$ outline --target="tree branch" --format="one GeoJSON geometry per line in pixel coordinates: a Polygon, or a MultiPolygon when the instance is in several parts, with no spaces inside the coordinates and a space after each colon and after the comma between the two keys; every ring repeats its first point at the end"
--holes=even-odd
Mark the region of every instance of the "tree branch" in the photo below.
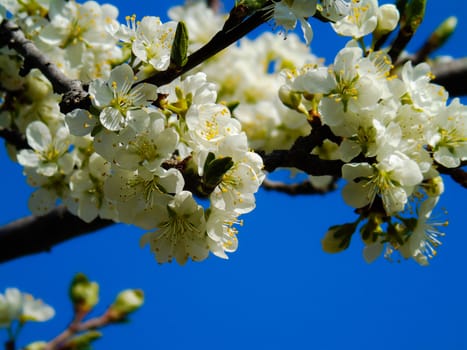
{"type": "Polygon", "coordinates": [[[319,156],[307,153],[300,150],[296,151],[282,150],[276,150],[268,154],[259,154],[262,156],[264,164],[264,171],[271,172],[279,168],[293,168],[301,170],[310,175],[320,176],[325,175],[329,175],[341,177],[341,168],[344,163],[340,160],[324,160],[319,158],[319,156]]]}
{"type": "Polygon", "coordinates": [[[21,72],[22,76],[28,74],[31,69],[36,68],[40,70],[47,78],[51,83],[55,92],[59,94],[64,94],[60,106],[61,112],[66,113],[76,108],[88,109],[90,106],[90,101],[87,93],[84,89],[81,81],[70,79],[37,48],[34,43],[26,38],[23,32],[14,22],[4,19],[0,24],[0,47],[6,45],[20,54],[24,58],[23,67],[21,72]]]}
{"type": "Polygon", "coordinates": [[[432,82],[441,85],[445,87],[451,97],[462,96],[467,95],[467,58],[460,58],[462,59],[457,59],[447,62],[436,64],[432,67],[432,71],[435,77],[434,81],[432,82]]]}
{"type": "Polygon", "coordinates": [[[18,149],[26,149],[30,148],[25,136],[23,134],[16,130],[8,129],[0,129],[0,138],[3,138],[5,141],[14,146],[18,149]]]}
{"type": "Polygon", "coordinates": [[[59,206],[44,216],[31,216],[19,219],[0,228],[0,262],[4,262],[28,255],[43,252],[49,252],[52,247],[67,240],[87,234],[106,227],[115,222],[109,220],[97,219],[90,223],[86,223],[71,213],[63,206],[59,206]]]}
{"type": "MultiPolygon", "coordinates": [[[[462,187],[467,189],[467,172],[460,167],[461,168],[447,168],[439,165],[438,170],[441,174],[445,174],[450,176],[455,182],[462,186],[462,187]]],[[[467,162],[464,161],[461,166],[465,166],[467,162]]]]}
{"type": "MultiPolygon", "coordinates": [[[[115,223],[109,220],[97,219],[88,224],[68,212],[62,205],[43,217],[30,216],[20,219],[0,228],[0,262],[12,260],[22,256],[48,251],[54,246],[67,240],[91,233],[115,223]]],[[[64,94],[60,107],[64,113],[78,107],[87,109],[91,106],[89,96],[80,81],[69,79],[27,38],[17,25],[7,19],[0,22],[0,47],[6,45],[24,57],[24,65],[22,73],[26,74],[33,68],[38,68],[51,82],[55,92],[64,94]]],[[[310,153],[316,147],[322,144],[325,139],[338,143],[338,139],[334,137],[327,126],[321,126],[317,120],[313,120],[311,135],[299,138],[290,150],[275,150],[268,154],[257,152],[263,157],[264,171],[271,172],[279,168],[296,168],[310,175],[330,175],[337,179],[341,177],[341,168],[344,163],[339,160],[324,160],[310,153]]],[[[247,9],[237,6],[232,10],[224,28],[213,37],[211,41],[188,57],[188,63],[182,67],[171,67],[166,71],[158,73],[145,81],[161,86],[168,83],[224,49],[270,19],[270,12],[263,10],[256,11],[250,16],[247,9]]],[[[436,77],[434,82],[444,86],[452,96],[467,95],[467,59],[460,59],[436,65],[432,69],[436,77]]],[[[285,185],[266,181],[264,187],[291,194],[306,193],[320,193],[309,184],[285,185]]],[[[467,173],[461,169],[448,169],[441,167],[439,171],[450,176],[463,187],[467,189],[467,173]]],[[[0,130],[0,136],[16,145],[24,145],[23,140],[9,130],[0,130]]],[[[335,187],[335,182],[330,183],[335,187]]]]}
{"type": "Polygon", "coordinates": [[[337,187],[337,182],[338,178],[334,178],[326,187],[320,188],[314,187],[309,181],[305,181],[298,183],[291,184],[287,184],[282,182],[265,179],[262,184],[262,188],[266,190],[276,191],[279,192],[294,196],[295,195],[307,195],[318,194],[323,195],[329,192],[334,191],[337,187]]]}
{"type": "Polygon", "coordinates": [[[334,135],[328,125],[322,125],[320,117],[314,117],[310,122],[312,129],[309,135],[300,137],[295,141],[290,150],[275,150],[268,154],[261,152],[256,152],[262,156],[264,165],[264,170],[268,172],[272,172],[278,168],[295,168],[301,170],[310,175],[320,176],[325,175],[330,175],[336,177],[341,177],[341,168],[344,163],[340,160],[325,160],[316,155],[311,154],[314,148],[322,145],[324,140],[328,139],[338,144],[340,143],[341,138],[334,135]]]}

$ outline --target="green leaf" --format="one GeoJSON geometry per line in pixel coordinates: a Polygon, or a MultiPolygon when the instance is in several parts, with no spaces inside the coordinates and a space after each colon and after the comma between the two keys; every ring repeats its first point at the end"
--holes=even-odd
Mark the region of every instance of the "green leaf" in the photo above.
{"type": "Polygon", "coordinates": [[[203,181],[204,187],[207,192],[210,192],[221,182],[224,175],[234,164],[231,157],[226,157],[215,159],[213,159],[214,155],[215,154],[209,153],[205,163],[203,177],[203,181]]]}
{"type": "Polygon", "coordinates": [[[426,0],[414,0],[412,1],[406,5],[407,23],[407,24],[410,28],[413,34],[417,30],[423,19],[425,14],[426,4],[426,0]]]}
{"type": "Polygon", "coordinates": [[[103,130],[103,126],[101,124],[97,124],[93,129],[91,132],[91,136],[94,137],[102,130],[103,130]]]}
{"type": "Polygon", "coordinates": [[[177,25],[175,36],[171,52],[171,60],[175,65],[179,67],[183,67],[187,63],[188,49],[188,33],[187,28],[184,22],[180,21],[177,25]]]}

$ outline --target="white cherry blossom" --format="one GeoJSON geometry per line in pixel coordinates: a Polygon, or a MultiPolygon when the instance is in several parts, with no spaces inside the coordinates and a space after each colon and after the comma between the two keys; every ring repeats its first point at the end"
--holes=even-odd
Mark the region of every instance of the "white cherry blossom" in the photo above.
{"type": "Polygon", "coordinates": [[[351,0],[351,7],[349,14],[331,25],[338,34],[351,37],[357,39],[364,37],[375,30],[378,22],[378,0],[351,0]]]}
{"type": "Polygon", "coordinates": [[[108,80],[97,79],[90,84],[89,91],[93,105],[101,110],[99,117],[101,124],[107,129],[113,131],[117,131],[122,129],[128,125],[138,131],[147,127],[149,120],[149,116],[142,108],[147,106],[157,98],[157,87],[153,85],[144,83],[133,86],[135,82],[135,77],[132,68],[127,64],[122,64],[113,69],[108,80]]]}
{"type": "Polygon", "coordinates": [[[316,10],[317,0],[282,0],[274,4],[274,12],[273,16],[275,24],[284,28],[286,33],[290,30],[295,29],[297,22],[299,22],[307,44],[310,44],[313,37],[313,32],[311,26],[307,20],[307,19],[315,14],[316,10]]]}
{"type": "Polygon", "coordinates": [[[145,16],[137,26],[136,31],[136,37],[132,44],[133,53],[142,61],[151,65],[155,70],[162,71],[167,69],[170,63],[170,57],[172,45],[174,39],[176,27],[176,22],[170,21],[171,22],[162,23],[159,17],[149,16],[145,16]]]}
{"type": "Polygon", "coordinates": [[[438,226],[446,226],[448,222],[435,222],[432,218],[432,212],[440,197],[429,197],[420,204],[417,213],[417,220],[415,226],[411,228],[406,241],[398,250],[404,258],[412,258],[420,264],[420,265],[425,266],[429,264],[429,259],[433,258],[436,254],[436,248],[441,244],[440,237],[445,235],[438,228],[438,226]]]}
{"type": "Polygon", "coordinates": [[[192,196],[191,192],[185,191],[180,191],[166,206],[160,206],[153,214],[156,221],[157,231],[147,233],[142,237],[140,242],[142,246],[149,244],[151,251],[154,252],[156,260],[160,263],[171,262],[174,258],[179,264],[184,265],[190,257],[194,261],[200,261],[205,259],[209,254],[209,246],[203,207],[196,203],[192,196]]]}
{"type": "Polygon", "coordinates": [[[399,152],[395,152],[376,164],[372,165],[365,163],[351,163],[345,164],[342,168],[342,174],[345,179],[349,181],[343,189],[342,194],[346,203],[354,207],[359,208],[372,204],[375,199],[376,195],[380,196],[387,214],[390,215],[403,210],[407,202],[408,197],[412,192],[415,186],[421,183],[423,176],[416,162],[399,152]]]}
{"type": "Polygon", "coordinates": [[[39,121],[34,121],[27,127],[26,134],[28,142],[33,150],[25,149],[21,150],[17,156],[19,163],[25,167],[35,168],[38,174],[50,177],[60,172],[65,173],[69,173],[73,165],[73,160],[70,154],[67,152],[70,144],[69,132],[66,127],[62,126],[52,135],[51,131],[47,125],[39,121]]]}

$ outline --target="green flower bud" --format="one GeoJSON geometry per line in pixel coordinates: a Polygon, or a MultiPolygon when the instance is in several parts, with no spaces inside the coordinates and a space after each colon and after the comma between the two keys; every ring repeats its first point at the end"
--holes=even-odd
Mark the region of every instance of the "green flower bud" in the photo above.
{"type": "Polygon", "coordinates": [[[455,30],[457,26],[457,17],[451,16],[445,20],[438,26],[429,39],[430,46],[435,50],[435,49],[439,48],[451,37],[455,30]]]}
{"type": "Polygon", "coordinates": [[[280,87],[279,92],[279,97],[283,104],[288,107],[295,110],[298,110],[301,103],[301,94],[293,91],[288,87],[284,85],[280,87]]]}
{"type": "Polygon", "coordinates": [[[437,176],[433,178],[428,180],[424,183],[424,187],[426,192],[428,196],[433,197],[437,197],[441,195],[444,191],[444,184],[443,180],[441,176],[437,176]]]}
{"type": "Polygon", "coordinates": [[[24,348],[24,350],[43,350],[46,348],[47,344],[47,342],[41,341],[37,341],[32,343],[31,343],[24,348]]]}
{"type": "Polygon", "coordinates": [[[52,86],[48,79],[37,69],[33,69],[25,78],[25,95],[32,101],[37,101],[43,99],[52,93],[52,86]]]}
{"type": "Polygon", "coordinates": [[[144,291],[137,289],[128,289],[119,293],[113,304],[110,307],[109,312],[113,320],[121,320],[125,318],[129,314],[137,310],[141,307],[144,302],[144,291]]]}
{"type": "Polygon", "coordinates": [[[376,242],[378,238],[383,232],[383,230],[381,226],[382,221],[380,217],[375,215],[371,215],[366,223],[361,227],[360,231],[361,237],[365,244],[371,244],[376,242]]]}
{"type": "Polygon", "coordinates": [[[325,235],[321,242],[323,250],[328,253],[335,253],[340,252],[348,248],[350,244],[351,238],[356,228],[356,223],[347,223],[342,225],[331,226],[325,235]]]}
{"type": "Polygon", "coordinates": [[[89,331],[74,337],[67,343],[65,344],[64,348],[68,350],[88,350],[92,349],[91,344],[94,341],[101,338],[102,337],[102,333],[92,330],[94,331],[89,331]]]}
{"type": "Polygon", "coordinates": [[[91,310],[99,301],[99,285],[95,282],[89,281],[87,277],[83,273],[78,273],[73,279],[70,286],[69,292],[70,298],[73,304],[76,311],[87,312],[91,310]]]}

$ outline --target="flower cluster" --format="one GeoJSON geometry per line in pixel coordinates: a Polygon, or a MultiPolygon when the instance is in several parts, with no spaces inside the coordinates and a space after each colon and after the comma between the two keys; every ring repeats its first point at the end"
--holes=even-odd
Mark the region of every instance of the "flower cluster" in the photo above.
{"type": "Polygon", "coordinates": [[[114,6],[88,1],[81,4],[67,0],[13,2],[0,0],[1,17],[6,17],[6,9],[32,42],[54,62],[68,77],[86,82],[90,107],[75,109],[65,115],[59,109],[60,96],[53,91],[52,85],[38,69],[32,69],[24,77],[22,57],[4,47],[0,48],[0,80],[1,84],[0,127],[17,131],[25,136],[28,146],[20,150],[8,145],[12,158],[22,165],[29,184],[36,188],[28,202],[33,214],[45,215],[59,203],[86,222],[101,218],[134,225],[146,230],[140,243],[150,247],[158,262],[203,261],[210,253],[223,258],[237,249],[237,229],[242,223],[240,216],[255,209],[255,194],[265,178],[261,154],[294,148],[298,138],[317,133],[315,127],[325,127],[331,135],[318,142],[310,152],[319,159],[341,162],[341,171],[309,177],[313,187],[324,188],[339,175],[347,181],[342,192],[344,200],[360,214],[356,222],[332,227],[323,240],[324,250],[334,252],[346,248],[358,227],[366,245],[365,258],[370,262],[385,249],[388,256],[394,249],[424,265],[433,256],[441,234],[430,221],[430,216],[444,188],[438,169],[460,167],[467,159],[467,108],[456,99],[450,101],[445,89],[433,83],[429,65],[393,62],[387,52],[375,44],[396,28],[400,15],[395,5],[378,5],[377,0],[276,0],[263,9],[271,14],[275,25],[285,28],[287,40],[271,33],[260,34],[255,40],[244,39],[171,82],[154,84],[155,78],[182,68],[188,55],[204,45],[223,25],[226,16],[214,12],[203,2],[195,2],[169,10],[170,21],[164,23],[159,17],[147,16],[138,21],[135,16],[127,16],[125,25],[117,22],[118,13],[114,6]],[[326,19],[337,33],[352,38],[328,66],[310,52],[309,45],[313,34],[308,20],[314,15],[326,19]],[[298,23],[302,26],[305,43],[291,32],[298,23]],[[371,34],[373,39],[368,49],[365,40],[371,34]]]}
{"type": "MultiPolygon", "coordinates": [[[[283,40],[278,36],[266,31],[253,40],[244,37],[237,45],[232,45],[194,70],[205,72],[209,81],[215,82],[218,86],[218,100],[231,107],[234,117],[240,121],[242,129],[247,134],[249,146],[254,149],[269,152],[275,149],[288,149],[298,137],[307,135],[310,131],[310,127],[305,116],[301,113],[284,106],[280,99],[278,92],[284,83],[284,79],[281,72],[285,69],[297,69],[305,65],[311,67],[322,65],[322,60],[311,53],[308,46],[302,42],[296,34],[292,33],[288,34],[287,40],[283,40]]],[[[207,29],[210,35],[221,29],[224,17],[220,14],[214,15],[204,2],[197,2],[184,8],[184,17],[190,37],[190,48],[197,48],[207,43],[209,37],[197,35],[199,28],[205,28],[205,20],[198,13],[206,13],[212,16],[209,22],[212,26],[207,29]],[[196,33],[192,38],[191,33],[196,33]]],[[[175,19],[180,19],[182,9],[178,7],[168,13],[175,19]]]]}
{"type": "MultiPolygon", "coordinates": [[[[347,182],[342,191],[343,199],[351,206],[360,210],[361,232],[366,232],[365,242],[370,245],[377,243],[379,248],[388,243],[388,251],[398,249],[404,257],[412,257],[424,265],[434,254],[431,245],[438,246],[440,242],[427,233],[426,222],[444,188],[438,171],[438,167],[455,168],[467,159],[467,108],[456,99],[448,103],[448,95],[442,87],[430,82],[432,77],[428,64],[422,63],[414,67],[409,60],[398,71],[394,69],[390,58],[384,51],[364,52],[353,39],[337,55],[332,65],[310,69],[295,75],[289,74],[289,80],[285,89],[291,94],[299,94],[303,97],[296,105],[307,105],[320,119],[340,139],[333,153],[335,158],[343,161],[342,176],[347,182]],[[401,217],[410,209],[411,215],[418,216],[418,225],[410,225],[401,217]]],[[[346,247],[348,236],[354,233],[357,225],[334,226],[323,241],[324,250],[335,251],[346,247]]]]}
{"type": "MultiPolygon", "coordinates": [[[[127,25],[119,24],[114,20],[117,14],[111,6],[88,2],[82,4],[58,0],[44,10],[31,39],[48,54],[55,47],[61,52],[54,55],[57,65],[72,77],[92,76],[88,89],[92,106],[89,110],[75,109],[64,116],[58,108],[59,96],[54,94],[50,84],[39,71],[34,70],[24,78],[19,77],[19,64],[11,63],[16,69],[10,72],[11,90],[24,91],[24,98],[16,99],[2,110],[2,126],[17,129],[25,133],[29,148],[18,151],[16,159],[23,167],[29,183],[38,189],[30,196],[29,207],[35,215],[45,214],[62,201],[71,212],[87,222],[100,218],[136,225],[147,231],[140,241],[142,245],[148,244],[160,263],[175,260],[183,265],[189,258],[195,261],[204,260],[210,252],[224,259],[237,248],[237,227],[243,222],[238,217],[254,209],[256,192],[264,179],[262,158],[249,149],[247,137],[239,121],[232,116],[228,106],[217,102],[217,85],[206,81],[206,75],[200,72],[180,78],[167,85],[158,86],[140,81],[152,73],[169,68],[177,22],[162,23],[158,17],[145,17],[137,23],[134,17],[127,18],[127,25]],[[90,54],[85,50],[100,51],[119,52],[120,63],[114,60],[112,69],[106,70],[101,66],[98,74],[91,73],[84,65],[74,65],[74,61],[85,62],[84,56],[90,54]]],[[[24,8],[7,9],[19,18],[28,9],[24,8]]],[[[96,69],[98,62],[89,62],[96,69]]]]}

